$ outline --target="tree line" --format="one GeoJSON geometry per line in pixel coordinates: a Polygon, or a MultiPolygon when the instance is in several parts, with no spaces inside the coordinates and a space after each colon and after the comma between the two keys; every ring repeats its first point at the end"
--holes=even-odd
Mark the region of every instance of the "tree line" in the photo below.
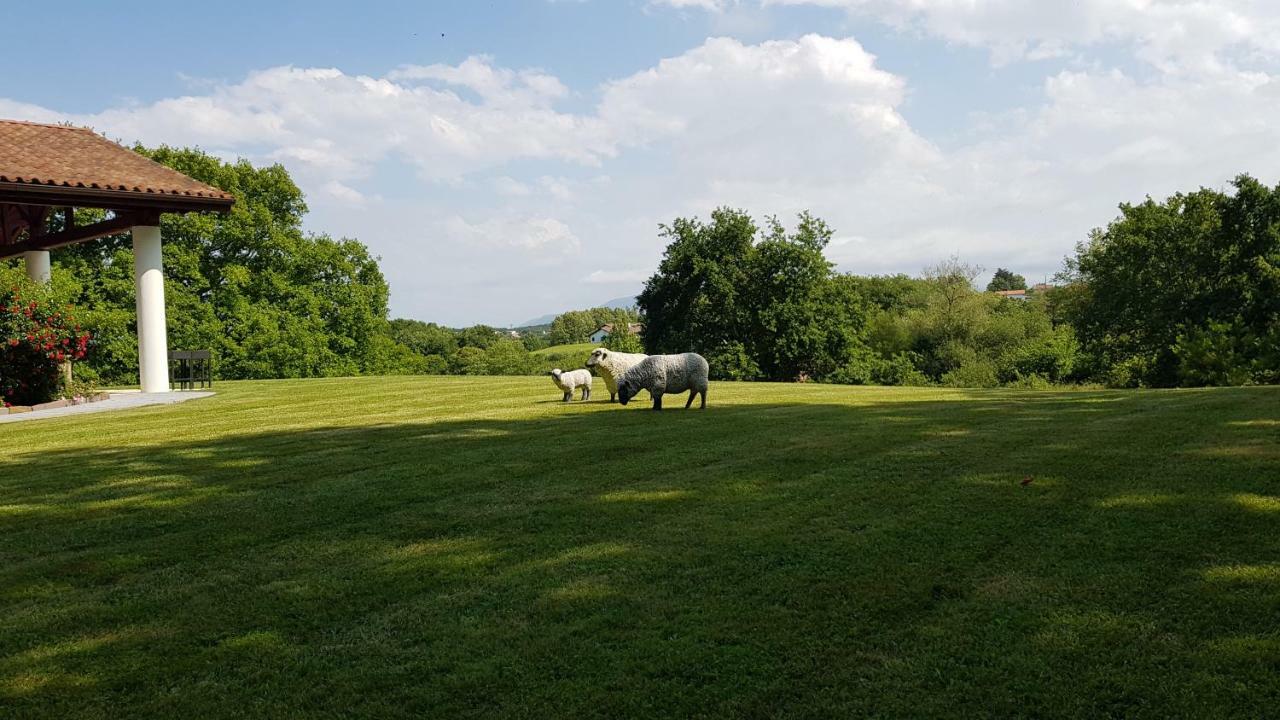
{"type": "MultiPolygon", "coordinates": [[[[137,152],[235,195],[238,203],[227,216],[165,215],[161,219],[171,348],[214,350],[216,376],[225,380],[406,373],[481,375],[542,373],[552,366],[578,367],[581,353],[553,347],[580,344],[602,324],[614,325],[613,349],[654,353],[696,351],[706,356],[717,379],[968,386],[1094,383],[1125,387],[1280,383],[1280,191],[1241,175],[1227,192],[1207,189],[1120,207],[1120,216],[1078,246],[1052,287],[1039,287],[1014,300],[990,291],[1026,289],[1025,278],[1001,267],[983,293],[973,284],[980,270],[953,257],[915,276],[862,276],[838,272],[824,254],[833,232],[822,219],[804,212],[790,230],[773,217],[758,223],[746,211],[718,208],[707,220],[681,217],[659,229],[668,247],[632,309],[594,308],[564,312],[547,327],[525,329],[520,335],[484,325],[455,329],[411,319],[388,319],[389,288],[376,259],[359,240],[303,232],[304,195],[282,167],[225,162],[198,150],[136,147],[137,152]],[[642,323],[639,337],[628,331],[632,322],[642,323]]],[[[131,248],[127,234],[56,251],[50,303],[71,306],[91,339],[76,376],[105,384],[132,383],[137,371],[131,248]]],[[[0,262],[0,284],[16,288],[26,283],[18,261],[0,262]]],[[[79,209],[76,222],[92,223],[101,213],[79,209]]]]}
{"type": "Polygon", "coordinates": [[[974,289],[978,269],[953,259],[926,270],[921,277],[868,277],[836,272],[823,253],[833,233],[824,221],[805,212],[790,231],[772,217],[761,227],[744,211],[720,208],[706,222],[685,217],[661,228],[669,243],[657,272],[648,280],[637,301],[645,319],[643,342],[650,354],[694,350],[707,357],[718,379],[787,381],[804,380],[854,384],[993,386],[1004,384],[1045,385],[1070,379],[1079,348],[1069,328],[1053,323],[1046,296],[1014,301],[974,289]]]}
{"type": "Polygon", "coordinates": [[[1054,284],[1014,299],[993,292],[1026,288],[1025,278],[1001,267],[983,293],[973,283],[980,271],[954,258],[924,271],[921,276],[866,277],[836,272],[823,253],[833,233],[822,220],[804,213],[790,232],[772,217],[760,228],[746,212],[721,207],[706,221],[685,217],[661,228],[669,244],[659,267],[637,300],[645,319],[643,342],[648,353],[694,350],[707,356],[717,378],[787,381],[805,379],[839,383],[924,384],[981,387],[1093,383],[1126,388],[1280,383],[1280,192],[1244,174],[1231,183],[1233,192],[1204,189],[1158,201],[1120,205],[1120,216],[1078,246],[1054,284]]]}

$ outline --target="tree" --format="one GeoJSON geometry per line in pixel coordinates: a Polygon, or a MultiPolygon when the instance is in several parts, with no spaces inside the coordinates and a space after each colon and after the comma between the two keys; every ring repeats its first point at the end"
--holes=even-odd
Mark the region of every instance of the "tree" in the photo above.
{"type": "Polygon", "coordinates": [[[483,349],[487,349],[497,343],[502,337],[498,330],[490,326],[481,324],[462,329],[458,334],[458,342],[460,346],[483,349]]]}
{"type": "Polygon", "coordinates": [[[1085,363],[1095,377],[1119,385],[1175,386],[1182,383],[1265,382],[1276,376],[1275,355],[1266,342],[1280,323],[1280,188],[1270,189],[1245,174],[1233,181],[1234,194],[1205,189],[1157,202],[1149,198],[1138,205],[1120,205],[1121,215],[1104,229],[1096,230],[1067,263],[1061,278],[1069,283],[1058,304],[1064,317],[1073,325],[1086,357],[1085,363]]]}
{"type": "Polygon", "coordinates": [[[866,314],[860,297],[851,283],[837,282],[833,266],[822,253],[833,233],[824,221],[802,212],[795,232],[790,235],[776,219],[769,219],[767,235],[755,246],[749,265],[748,302],[751,331],[748,344],[763,376],[775,380],[793,380],[810,377],[821,378],[833,372],[847,361],[852,348],[858,344],[866,314]]]}
{"type": "Polygon", "coordinates": [[[604,342],[605,347],[614,351],[626,353],[644,353],[643,346],[639,337],[631,331],[631,322],[618,322],[613,324],[613,329],[604,342]]]}
{"type": "Polygon", "coordinates": [[[458,348],[458,334],[451,329],[434,324],[410,319],[395,319],[390,321],[391,335],[396,341],[425,356],[430,355],[448,356],[458,348]]]}
{"type": "Polygon", "coordinates": [[[844,365],[859,345],[867,311],[854,283],[839,280],[823,253],[833,231],[821,220],[805,212],[799,216],[796,230],[790,233],[775,219],[769,219],[763,235],[747,214],[723,208],[714,212],[708,225],[696,219],[680,219],[662,228],[664,236],[672,239],[657,273],[649,281],[638,299],[645,318],[645,347],[650,353],[696,351],[707,357],[716,378],[792,380],[824,377],[844,365]]]}
{"type": "Polygon", "coordinates": [[[1002,268],[998,268],[995,272],[993,277],[986,288],[988,292],[1016,290],[1024,290],[1028,287],[1025,278],[1006,269],[1002,268]]]}
{"type": "Polygon", "coordinates": [[[721,207],[713,212],[709,224],[694,218],[678,218],[670,225],[660,225],[660,236],[670,241],[656,273],[648,279],[636,302],[645,319],[644,346],[650,354],[692,351],[701,353],[710,360],[713,377],[743,377],[749,369],[740,362],[745,359],[744,344],[748,334],[749,311],[741,294],[748,284],[749,267],[757,226],[746,212],[721,207]]]}
{"type": "MultiPolygon", "coordinates": [[[[173,348],[209,348],[215,352],[215,371],[220,378],[310,377],[393,371],[397,359],[413,363],[412,356],[395,348],[387,318],[389,289],[376,260],[360,242],[301,231],[306,208],[302,193],[281,165],[256,167],[244,160],[229,164],[196,149],[135,147],[136,152],[235,195],[237,202],[228,215],[162,215],[169,343],[173,348]]],[[[85,364],[106,382],[130,382],[137,376],[131,248],[127,234],[65,248],[54,255],[54,289],[60,300],[80,306],[82,323],[98,339],[85,364]]],[[[78,222],[91,222],[102,213],[82,210],[77,213],[78,222]]]]}
{"type": "Polygon", "coordinates": [[[563,313],[553,320],[549,334],[549,341],[551,345],[561,345],[587,342],[589,337],[602,323],[598,323],[594,314],[588,310],[576,310],[563,313]]]}

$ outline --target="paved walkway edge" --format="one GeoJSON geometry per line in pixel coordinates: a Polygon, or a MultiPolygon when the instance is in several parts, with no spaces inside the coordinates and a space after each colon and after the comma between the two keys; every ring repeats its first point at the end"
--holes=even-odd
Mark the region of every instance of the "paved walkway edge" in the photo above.
{"type": "Polygon", "coordinates": [[[170,405],[213,396],[216,393],[209,391],[175,391],[167,393],[143,393],[135,392],[112,392],[109,399],[92,403],[18,414],[0,415],[0,423],[24,422],[59,417],[104,412],[159,405],[170,405]]]}

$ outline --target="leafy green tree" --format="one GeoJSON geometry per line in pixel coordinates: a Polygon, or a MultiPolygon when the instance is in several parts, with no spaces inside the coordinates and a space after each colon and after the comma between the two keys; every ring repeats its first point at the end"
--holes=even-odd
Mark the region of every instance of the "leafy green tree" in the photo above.
{"type": "Polygon", "coordinates": [[[521,336],[521,341],[525,348],[531,352],[547,348],[550,344],[547,334],[531,332],[526,332],[521,336]]]}
{"type": "MultiPolygon", "coordinates": [[[[237,196],[235,207],[226,215],[165,215],[161,217],[170,344],[173,348],[208,348],[215,352],[215,373],[222,378],[309,377],[412,370],[419,365],[412,355],[394,347],[387,318],[388,287],[375,259],[360,242],[301,231],[306,206],[301,192],[281,166],[255,167],[244,160],[229,164],[196,149],[136,147],[137,152],[237,196]]],[[[131,382],[137,375],[131,245],[127,234],[65,248],[54,253],[54,285],[64,300],[83,308],[82,320],[99,340],[85,364],[106,382],[131,382]]],[[[102,215],[94,211],[78,211],[77,221],[89,223],[102,215]]]]}
{"type": "Polygon", "coordinates": [[[448,328],[436,324],[409,319],[395,319],[390,321],[391,335],[394,340],[423,355],[449,356],[458,348],[458,333],[448,328]]]}
{"type": "Polygon", "coordinates": [[[614,322],[612,333],[604,340],[604,346],[611,350],[626,353],[644,353],[643,346],[638,335],[631,331],[631,322],[614,322]]]}
{"type": "Polygon", "coordinates": [[[662,231],[672,241],[657,274],[649,280],[638,301],[645,318],[645,346],[651,353],[693,350],[706,355],[716,378],[790,380],[825,377],[848,363],[852,354],[860,351],[867,310],[856,283],[838,276],[823,254],[833,232],[822,220],[802,212],[792,233],[775,219],[769,219],[763,234],[744,212],[719,208],[708,225],[696,219],[678,219],[662,231]]]}
{"type": "Polygon", "coordinates": [[[492,375],[527,375],[536,372],[537,361],[519,341],[507,338],[503,338],[486,349],[486,361],[485,374],[492,375]]]}
{"type": "Polygon", "coordinates": [[[648,279],[636,302],[645,319],[644,346],[650,354],[692,351],[701,353],[710,360],[713,377],[743,377],[751,367],[733,360],[749,359],[746,343],[749,337],[749,310],[742,294],[748,285],[749,267],[758,228],[747,212],[721,207],[713,212],[709,224],[694,218],[678,218],[670,225],[660,225],[660,236],[670,241],[657,272],[648,279]]]}
{"type": "Polygon", "coordinates": [[[576,310],[563,313],[553,320],[549,333],[549,341],[551,345],[561,345],[587,342],[589,337],[602,323],[597,323],[595,314],[588,310],[576,310]]]}
{"type": "Polygon", "coordinates": [[[767,234],[754,248],[749,264],[747,305],[751,327],[749,345],[764,377],[776,380],[825,377],[846,363],[853,349],[859,345],[866,313],[855,284],[838,279],[823,252],[833,233],[824,221],[802,212],[795,232],[790,235],[776,219],[770,219],[767,234]]]}
{"type": "Polygon", "coordinates": [[[990,292],[1016,290],[1024,290],[1028,287],[1025,278],[1006,269],[1002,268],[998,268],[995,272],[993,278],[988,284],[986,289],[990,292]]]}
{"type": "Polygon", "coordinates": [[[474,325],[458,332],[458,342],[460,346],[483,349],[487,349],[500,341],[504,337],[497,329],[486,325],[474,325]]]}
{"type": "Polygon", "coordinates": [[[1233,181],[1233,195],[1209,189],[1121,207],[1121,216],[1104,229],[1096,230],[1068,262],[1062,277],[1069,283],[1058,304],[1059,310],[1073,325],[1086,357],[1085,364],[1095,377],[1120,385],[1174,386],[1180,384],[1266,382],[1275,375],[1274,357],[1263,338],[1271,337],[1280,321],[1280,188],[1270,189],[1244,174],[1233,181]]]}

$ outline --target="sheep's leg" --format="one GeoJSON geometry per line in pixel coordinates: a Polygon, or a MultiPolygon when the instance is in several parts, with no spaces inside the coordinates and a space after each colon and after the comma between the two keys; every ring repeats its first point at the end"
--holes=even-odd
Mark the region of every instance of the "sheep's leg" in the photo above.
{"type": "Polygon", "coordinates": [[[616,393],[611,392],[609,402],[612,403],[616,402],[616,393]]]}
{"type": "Polygon", "coordinates": [[[701,402],[700,409],[705,409],[706,405],[707,389],[702,389],[700,394],[701,396],[701,402]]]}
{"type": "Polygon", "coordinates": [[[585,402],[589,401],[591,393],[591,389],[590,386],[584,386],[583,390],[582,401],[585,402]]]}
{"type": "Polygon", "coordinates": [[[662,393],[652,394],[653,400],[653,409],[656,411],[662,411],[662,393]]]}
{"type": "Polygon", "coordinates": [[[691,390],[688,399],[686,403],[685,409],[689,409],[694,399],[697,394],[697,390],[691,390]]]}
{"type": "Polygon", "coordinates": [[[572,390],[565,392],[563,396],[563,402],[567,403],[571,401],[572,395],[572,390]]]}

